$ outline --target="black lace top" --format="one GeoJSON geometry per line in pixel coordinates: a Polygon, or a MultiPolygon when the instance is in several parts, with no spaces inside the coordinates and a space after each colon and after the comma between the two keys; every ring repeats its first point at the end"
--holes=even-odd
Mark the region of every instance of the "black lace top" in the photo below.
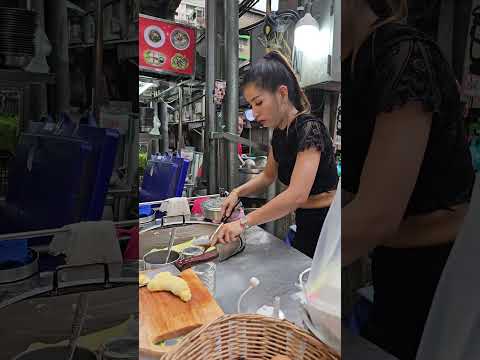
{"type": "Polygon", "coordinates": [[[298,153],[311,148],[317,148],[321,153],[321,157],[320,162],[310,195],[317,194],[335,189],[338,181],[336,165],[332,140],[327,129],[321,120],[310,115],[301,115],[291,123],[288,129],[274,129],[271,144],[275,160],[278,164],[278,177],[281,182],[288,186],[292,175],[298,153]]]}
{"type": "Polygon", "coordinates": [[[380,27],[367,39],[357,53],[354,68],[352,73],[352,56],[342,62],[342,188],[355,194],[358,190],[360,177],[370,144],[377,116],[381,113],[393,111],[412,101],[420,101],[426,110],[433,113],[432,125],[426,151],[415,188],[409,202],[406,215],[426,213],[468,201],[470,197],[474,176],[470,154],[467,146],[458,87],[452,71],[437,46],[425,36],[412,28],[402,24],[390,23],[380,27]]]}

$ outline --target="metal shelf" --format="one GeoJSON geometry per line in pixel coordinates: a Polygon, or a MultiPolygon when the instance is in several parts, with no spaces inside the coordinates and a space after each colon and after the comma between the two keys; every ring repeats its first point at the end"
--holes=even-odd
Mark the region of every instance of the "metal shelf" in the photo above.
{"type": "Polygon", "coordinates": [[[10,83],[14,86],[22,86],[30,84],[41,83],[46,83],[51,84],[55,83],[55,74],[51,73],[46,74],[42,73],[35,73],[17,69],[0,69],[0,83],[10,83]]]}
{"type": "MultiPolygon", "coordinates": [[[[110,45],[125,44],[138,42],[138,38],[134,39],[128,39],[108,40],[104,41],[104,45],[106,46],[110,45]]],[[[76,44],[70,44],[69,47],[70,49],[75,48],[83,48],[94,47],[96,43],[80,43],[76,44]]]]}
{"type": "MultiPolygon", "coordinates": [[[[182,125],[188,124],[197,123],[205,122],[205,119],[201,119],[201,120],[188,121],[182,122],[182,125]]],[[[169,122],[168,125],[170,126],[177,125],[180,123],[176,122],[169,122]]]]}

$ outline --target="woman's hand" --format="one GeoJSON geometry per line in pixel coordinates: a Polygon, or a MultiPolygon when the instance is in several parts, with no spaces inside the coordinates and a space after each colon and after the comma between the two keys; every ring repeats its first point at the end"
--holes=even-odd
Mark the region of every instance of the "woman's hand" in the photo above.
{"type": "Polygon", "coordinates": [[[220,243],[224,244],[229,243],[233,241],[243,232],[243,228],[239,220],[229,223],[223,224],[217,234],[214,238],[211,245],[213,247],[216,243],[220,243]]]}
{"type": "Polygon", "coordinates": [[[221,215],[222,219],[226,214],[226,216],[230,216],[231,212],[233,211],[236,204],[239,198],[237,190],[236,192],[234,189],[224,201],[222,204],[221,209],[221,215]]]}

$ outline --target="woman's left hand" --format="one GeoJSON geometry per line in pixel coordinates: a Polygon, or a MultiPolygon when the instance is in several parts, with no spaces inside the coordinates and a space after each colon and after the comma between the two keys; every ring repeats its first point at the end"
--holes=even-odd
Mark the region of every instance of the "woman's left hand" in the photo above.
{"type": "Polygon", "coordinates": [[[212,246],[216,244],[216,243],[220,243],[224,244],[229,243],[233,241],[243,232],[243,228],[239,220],[233,222],[224,224],[222,226],[213,240],[212,246]]]}

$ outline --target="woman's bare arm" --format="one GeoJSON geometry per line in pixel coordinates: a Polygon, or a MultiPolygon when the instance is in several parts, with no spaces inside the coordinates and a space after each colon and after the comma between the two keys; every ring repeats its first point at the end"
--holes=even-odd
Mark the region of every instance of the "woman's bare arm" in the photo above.
{"type": "Polygon", "coordinates": [[[287,189],[278,195],[262,207],[247,215],[247,220],[250,225],[256,225],[261,224],[278,219],[294,211],[307,201],[311,189],[313,185],[319,164],[321,155],[319,151],[315,149],[310,149],[298,153],[290,184],[287,189]]]}
{"type": "Polygon", "coordinates": [[[342,209],[342,264],[347,265],[362,256],[367,255],[370,250],[394,237],[398,230],[417,180],[427,144],[431,126],[432,114],[424,111],[422,103],[412,102],[390,113],[380,114],[377,119],[369,150],[361,176],[359,190],[352,201],[342,209]]]}

